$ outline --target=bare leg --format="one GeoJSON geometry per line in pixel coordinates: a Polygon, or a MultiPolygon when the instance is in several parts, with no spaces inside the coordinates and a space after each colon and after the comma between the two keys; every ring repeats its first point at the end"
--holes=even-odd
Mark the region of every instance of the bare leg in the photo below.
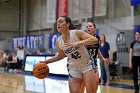
{"type": "Polygon", "coordinates": [[[87,93],[96,93],[97,87],[96,83],[97,85],[96,79],[96,75],[97,71],[94,69],[92,70],[91,70],[83,74],[86,88],[87,93]]]}
{"type": "Polygon", "coordinates": [[[84,79],[81,86],[81,93],[84,93],[85,88],[85,84],[84,79]]]}
{"type": "Polygon", "coordinates": [[[77,78],[69,78],[69,85],[70,93],[81,93],[81,86],[83,79],[77,78]]]}
{"type": "Polygon", "coordinates": [[[97,70],[96,75],[96,90],[97,92],[99,81],[99,74],[97,70]]]}
{"type": "MultiPolygon", "coordinates": [[[[97,70],[96,75],[96,90],[97,92],[99,81],[99,74],[97,70]]],[[[81,93],[84,93],[85,88],[85,84],[84,79],[81,86],[81,93]]]]}

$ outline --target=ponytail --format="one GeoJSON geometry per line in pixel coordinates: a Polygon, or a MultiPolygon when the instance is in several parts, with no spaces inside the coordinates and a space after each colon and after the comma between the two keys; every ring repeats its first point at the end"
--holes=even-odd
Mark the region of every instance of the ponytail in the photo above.
{"type": "Polygon", "coordinates": [[[72,30],[76,29],[76,27],[71,23],[70,22],[69,29],[72,30]]]}

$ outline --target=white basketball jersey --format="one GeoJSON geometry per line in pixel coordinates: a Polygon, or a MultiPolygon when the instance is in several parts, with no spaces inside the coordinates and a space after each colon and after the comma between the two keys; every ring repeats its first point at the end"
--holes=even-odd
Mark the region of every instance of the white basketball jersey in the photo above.
{"type": "MultiPolygon", "coordinates": [[[[84,45],[75,46],[75,47],[68,48],[64,46],[64,42],[62,38],[62,37],[61,35],[58,39],[58,44],[60,48],[61,49],[62,49],[68,58],[68,64],[72,66],[73,64],[73,66],[76,65],[80,65],[88,63],[90,59],[90,57],[87,51],[87,50],[84,45]]],[[[75,42],[80,41],[77,37],[75,33],[75,30],[70,30],[70,43],[74,43],[75,42]]]]}

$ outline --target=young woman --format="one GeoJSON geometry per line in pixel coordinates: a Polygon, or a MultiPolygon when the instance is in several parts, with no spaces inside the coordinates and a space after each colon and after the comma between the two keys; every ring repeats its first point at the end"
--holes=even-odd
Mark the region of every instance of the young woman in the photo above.
{"type": "MultiPolygon", "coordinates": [[[[104,58],[109,59],[109,58],[111,54],[110,48],[110,44],[106,41],[106,39],[105,35],[102,34],[101,36],[101,40],[99,41],[101,41],[100,46],[100,50],[104,58]]],[[[104,78],[105,73],[104,75],[104,68],[106,73],[107,79],[106,85],[108,85],[110,84],[110,77],[109,64],[105,64],[103,61],[105,60],[100,60],[101,62],[100,61],[101,75],[101,84],[104,84],[105,83],[104,78]]]]}
{"type": "Polygon", "coordinates": [[[81,30],[71,30],[72,26],[71,20],[69,17],[65,16],[62,16],[57,19],[57,29],[61,34],[61,35],[56,42],[56,46],[58,51],[58,54],[52,58],[45,61],[46,64],[50,63],[55,62],[62,59],[66,56],[67,56],[69,60],[68,59],[68,64],[67,66],[69,74],[69,85],[70,93],[81,93],[81,85],[83,80],[85,81],[85,85],[86,87],[87,93],[96,93],[96,90],[92,87],[96,85],[95,78],[96,71],[96,67],[94,63],[93,63],[87,50],[85,47],[85,45],[93,45],[97,43],[99,41],[93,36],[92,36],[81,30]]]}
{"type": "Polygon", "coordinates": [[[16,49],[17,54],[16,52],[17,58],[17,60],[18,64],[17,62],[18,66],[17,68],[19,69],[23,69],[23,65],[25,54],[25,53],[30,54],[32,54],[30,52],[26,50],[22,44],[18,45],[18,47],[16,49]]]}
{"type": "Polygon", "coordinates": [[[129,60],[130,60],[129,64],[129,68],[132,69],[133,77],[133,81],[135,89],[135,92],[133,93],[139,93],[138,77],[138,67],[140,67],[140,31],[135,33],[135,39],[137,39],[133,41],[130,46],[130,53],[129,60]]]}
{"type": "MultiPolygon", "coordinates": [[[[94,45],[88,45],[86,46],[88,51],[89,52],[91,56],[94,61],[94,64],[98,67],[97,64],[97,54],[98,56],[98,57],[102,59],[103,61],[104,59],[104,63],[105,61],[108,65],[108,60],[103,57],[99,49],[99,42],[100,38],[96,33],[95,35],[96,31],[96,26],[93,22],[89,21],[88,23],[87,21],[86,28],[87,28],[86,31],[87,33],[94,36],[98,39],[98,43],[94,45]]],[[[97,92],[99,80],[98,71],[99,70],[97,70],[96,75],[96,85],[95,89],[97,92]]],[[[83,93],[84,93],[84,83],[83,81],[82,88],[83,93]]],[[[98,69],[97,67],[96,70],[97,69],[98,69]]]]}

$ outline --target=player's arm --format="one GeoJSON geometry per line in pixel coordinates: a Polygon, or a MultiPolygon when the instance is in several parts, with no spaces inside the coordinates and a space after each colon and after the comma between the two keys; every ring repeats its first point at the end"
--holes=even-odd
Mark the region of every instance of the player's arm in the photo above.
{"type": "MultiPolygon", "coordinates": [[[[64,51],[60,49],[58,45],[58,41],[56,41],[56,47],[58,51],[58,54],[55,56],[45,61],[46,64],[55,62],[60,60],[64,58],[65,56],[64,52],[62,52],[64,51]]],[[[43,62],[42,60],[41,62],[43,62]]]]}
{"type": "Polygon", "coordinates": [[[89,45],[93,45],[98,43],[98,39],[95,37],[91,35],[90,35],[84,31],[82,30],[78,30],[75,32],[77,36],[81,41],[77,42],[80,44],[89,45]]]}

